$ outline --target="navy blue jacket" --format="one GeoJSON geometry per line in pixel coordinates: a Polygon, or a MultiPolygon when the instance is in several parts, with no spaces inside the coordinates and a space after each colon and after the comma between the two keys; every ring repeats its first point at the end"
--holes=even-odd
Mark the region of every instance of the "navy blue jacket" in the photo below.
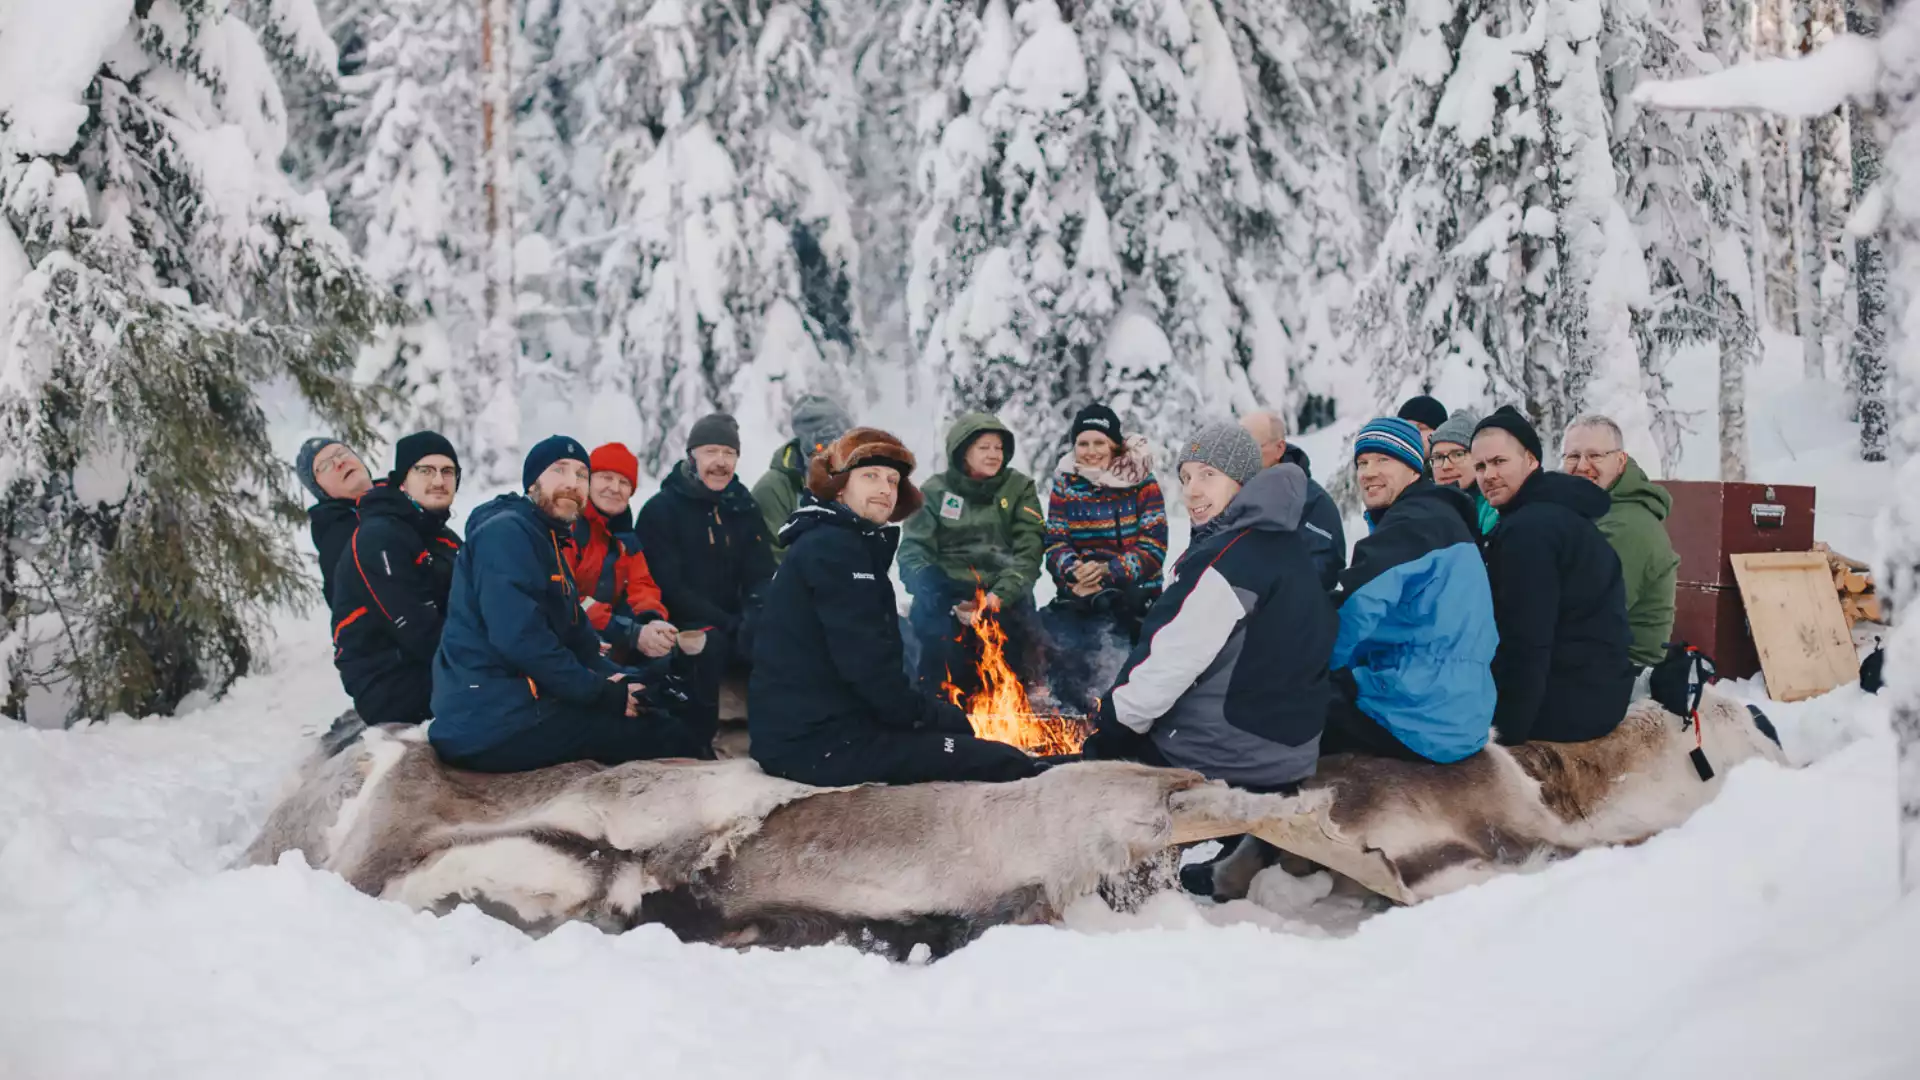
{"type": "Polygon", "coordinates": [[[1373,531],[1356,545],[1353,562],[1342,576],[1339,631],[1330,665],[1349,671],[1358,689],[1357,706],[1415,752],[1437,763],[1457,762],[1484,747],[1497,700],[1490,668],[1498,642],[1490,584],[1479,549],[1473,499],[1463,491],[1420,478],[1373,522],[1373,531]]]}
{"type": "Polygon", "coordinates": [[[323,597],[331,609],[334,600],[334,588],[336,571],[358,524],[356,501],[350,499],[326,498],[308,509],[310,535],[316,550],[323,579],[323,597]]]}
{"type": "Polygon", "coordinates": [[[627,691],[608,679],[619,670],[601,656],[599,638],[585,616],[562,548],[571,542],[569,526],[546,515],[523,495],[509,493],[484,504],[469,517],[467,541],[456,562],[445,626],[434,662],[431,741],[442,757],[458,757],[483,751],[546,720],[585,712],[618,717],[626,713],[627,691]]]}
{"type": "Polygon", "coordinates": [[[1279,463],[1296,465],[1307,478],[1307,498],[1299,530],[1324,589],[1331,594],[1338,586],[1339,578],[1347,563],[1347,549],[1342,518],[1337,506],[1329,494],[1312,476],[1309,457],[1299,446],[1289,443],[1279,463]]]}
{"type": "Polygon", "coordinates": [[[331,607],[334,626],[335,664],[359,714],[366,723],[416,723],[430,717],[431,668],[438,648],[460,540],[447,526],[446,512],[429,512],[397,488],[382,485],[368,490],[358,502],[358,527],[351,531],[335,572],[331,607]]]}
{"type": "Polygon", "coordinates": [[[663,480],[660,491],[643,505],[635,526],[653,574],[676,625],[684,629],[713,627],[738,640],[741,626],[759,606],[776,566],[762,513],[747,489],[736,479],[722,492],[713,492],[682,462],[663,480]]]}
{"type": "Polygon", "coordinates": [[[959,711],[919,691],[905,673],[895,591],[888,573],[900,540],[900,527],[873,525],[839,503],[822,503],[804,493],[800,505],[778,536],[786,552],[757,623],[748,706],[752,756],[776,772],[794,766],[798,758],[827,751],[876,732],[925,730],[963,719],[939,715],[959,711]]]}
{"type": "Polygon", "coordinates": [[[1635,677],[1628,656],[1631,640],[1621,562],[1595,523],[1612,507],[1609,492],[1583,479],[1562,473],[1535,472],[1500,512],[1499,522],[1485,546],[1500,641],[1492,670],[1499,696],[1494,724],[1503,745],[1533,740],[1572,742],[1592,740],[1608,734],[1623,720],[1635,677]]]}
{"type": "Polygon", "coordinates": [[[1101,705],[1100,728],[1121,735],[1115,725],[1149,736],[1165,762],[1241,787],[1270,790],[1298,781],[1314,771],[1331,691],[1328,662],[1338,623],[1299,527],[1309,491],[1305,473],[1284,462],[1254,476],[1218,518],[1196,531],[1188,549],[1165,576],[1165,591],[1150,611],[1138,643],[1101,705]]]}

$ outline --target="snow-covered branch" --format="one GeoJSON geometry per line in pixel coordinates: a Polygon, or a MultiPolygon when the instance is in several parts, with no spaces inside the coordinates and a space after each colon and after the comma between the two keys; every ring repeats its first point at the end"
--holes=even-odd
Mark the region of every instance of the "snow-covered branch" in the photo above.
{"type": "Polygon", "coordinates": [[[1672,110],[1753,111],[1796,117],[1825,115],[1850,100],[1871,98],[1875,93],[1881,66],[1879,46],[1874,40],[1854,35],[1839,36],[1820,49],[1806,56],[1741,64],[1711,74],[1678,80],[1645,82],[1634,89],[1633,101],[1644,106],[1672,110]]]}

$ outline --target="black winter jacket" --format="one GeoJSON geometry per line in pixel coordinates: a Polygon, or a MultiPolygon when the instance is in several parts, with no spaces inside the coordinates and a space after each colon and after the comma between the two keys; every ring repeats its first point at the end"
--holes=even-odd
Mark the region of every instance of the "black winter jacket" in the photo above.
{"type": "Polygon", "coordinates": [[[748,706],[752,756],[773,772],[874,732],[967,728],[958,709],[919,692],[905,673],[895,591],[888,573],[900,540],[900,528],[870,524],[839,503],[823,503],[804,493],[799,507],[779,534],[786,553],[757,622],[748,706]]]}
{"type": "Polygon", "coordinates": [[[1327,491],[1312,477],[1309,457],[1302,448],[1289,443],[1279,463],[1297,465],[1307,477],[1307,500],[1299,532],[1308,549],[1324,589],[1333,594],[1347,565],[1347,549],[1342,518],[1337,506],[1327,491]]]}
{"type": "Polygon", "coordinates": [[[308,509],[310,535],[316,550],[323,580],[323,598],[331,608],[333,603],[335,575],[359,520],[355,500],[328,497],[308,509]]]}
{"type": "Polygon", "coordinates": [[[759,607],[776,567],[762,514],[747,488],[736,479],[723,491],[712,492],[683,461],[665,478],[660,491],[644,504],[635,526],[653,575],[676,625],[684,629],[714,627],[738,641],[742,623],[759,607]]]}
{"type": "Polygon", "coordinates": [[[1608,492],[1580,477],[1537,471],[1501,510],[1499,524],[1488,537],[1485,549],[1500,641],[1493,665],[1498,700],[1494,721],[1500,742],[1511,745],[1530,740],[1573,742],[1595,739],[1610,733],[1624,717],[1634,680],[1627,653],[1631,640],[1620,561],[1595,523],[1611,508],[1608,492]]]}
{"type": "Polygon", "coordinates": [[[431,667],[440,639],[460,539],[447,526],[447,513],[426,511],[399,489],[380,485],[364,493],[358,504],[358,527],[350,532],[334,574],[333,615],[336,667],[363,720],[369,724],[419,722],[430,716],[431,667]]]}
{"type": "Polygon", "coordinates": [[[480,506],[469,518],[467,543],[456,563],[440,650],[434,660],[433,724],[428,733],[441,758],[457,759],[489,749],[547,720],[565,722],[586,715],[612,719],[625,715],[627,689],[608,679],[619,671],[601,655],[599,638],[584,612],[562,549],[571,542],[569,526],[549,517],[523,495],[508,493],[480,506]]]}

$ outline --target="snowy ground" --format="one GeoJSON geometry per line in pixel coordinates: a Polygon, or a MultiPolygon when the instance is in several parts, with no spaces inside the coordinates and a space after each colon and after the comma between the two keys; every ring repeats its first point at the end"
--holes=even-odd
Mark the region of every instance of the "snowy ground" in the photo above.
{"type": "Polygon", "coordinates": [[[1910,1077],[1919,1073],[1920,897],[1896,896],[1892,746],[1879,705],[1850,689],[1802,706],[1771,706],[1801,770],[1751,764],[1734,773],[1722,798],[1685,826],[1637,849],[1590,852],[1539,874],[1505,879],[1412,909],[1373,914],[1348,935],[1328,933],[1358,913],[1337,899],[1284,918],[1243,903],[1217,908],[1168,895],[1138,917],[1079,909],[1065,928],[1005,928],[932,967],[897,967],[843,948],[745,954],[681,945],[654,928],[614,938],[577,926],[535,942],[468,909],[440,919],[360,896],[338,879],[294,863],[236,872],[221,869],[249,839],[313,729],[344,707],[317,622],[295,624],[276,653],[281,673],[247,680],[227,700],[175,721],[113,724],[70,732],[0,729],[0,1077],[25,1078],[787,1076],[1165,1076],[1169,1069],[1252,1076],[1283,1067],[1318,1076],[1733,1076],[1910,1077]]]}

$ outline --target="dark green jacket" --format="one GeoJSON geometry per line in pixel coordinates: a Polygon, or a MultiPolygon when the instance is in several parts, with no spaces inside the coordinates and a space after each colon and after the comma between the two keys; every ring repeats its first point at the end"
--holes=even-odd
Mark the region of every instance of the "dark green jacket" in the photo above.
{"type": "Polygon", "coordinates": [[[806,485],[807,468],[796,439],[789,442],[775,452],[767,470],[752,487],[752,495],[765,521],[776,565],[784,559],[786,548],[777,541],[780,530],[798,506],[800,496],[806,485]]]}
{"type": "Polygon", "coordinates": [[[924,484],[925,507],[906,521],[898,561],[901,579],[915,595],[945,582],[967,586],[978,583],[1007,603],[1029,598],[1041,573],[1046,524],[1033,479],[1007,466],[996,476],[979,481],[966,475],[961,460],[965,447],[978,435],[997,431],[1005,441],[1008,461],[1014,460],[1013,435],[994,415],[970,412],[957,419],[946,439],[948,469],[924,484]]]}
{"type": "Polygon", "coordinates": [[[1629,458],[1624,471],[1610,491],[1611,509],[1597,524],[1621,561],[1632,640],[1629,656],[1635,665],[1652,666],[1662,661],[1673,626],[1679,559],[1663,523],[1671,511],[1671,494],[1648,478],[1640,466],[1629,458]]]}

